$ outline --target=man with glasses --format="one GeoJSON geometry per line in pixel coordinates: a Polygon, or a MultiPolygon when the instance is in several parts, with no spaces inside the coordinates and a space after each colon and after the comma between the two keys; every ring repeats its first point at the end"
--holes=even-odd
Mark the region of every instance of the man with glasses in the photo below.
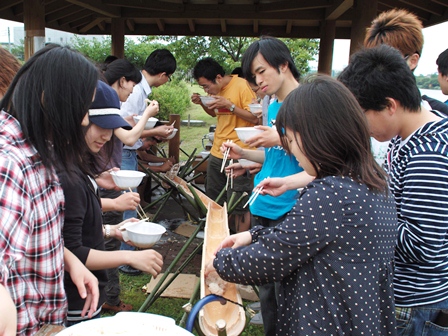
{"type": "MultiPolygon", "coordinates": [[[[208,57],[201,60],[194,66],[193,77],[208,95],[216,99],[208,105],[203,104],[198,93],[194,93],[191,98],[192,102],[201,106],[207,114],[217,118],[217,124],[212,147],[208,162],[206,185],[206,195],[215,200],[226,186],[227,178],[225,171],[221,169],[223,158],[220,148],[223,142],[230,140],[244,148],[250,148],[237,137],[235,127],[251,127],[258,124],[259,119],[250,112],[249,105],[256,96],[248,84],[246,80],[235,75],[226,75],[222,66],[212,58],[208,57]]],[[[244,199],[234,212],[235,215],[229,218],[229,226],[236,232],[247,231],[250,227],[250,214],[248,210],[241,207],[246,203],[244,199]]],[[[227,193],[220,199],[220,203],[227,202],[234,190],[237,194],[236,200],[245,190],[249,195],[253,188],[252,179],[246,175],[235,178],[232,188],[228,188],[227,193]]]]}
{"type": "MultiPolygon", "coordinates": [[[[175,58],[169,50],[165,49],[157,49],[148,56],[142,70],[142,80],[134,88],[132,94],[128,97],[127,101],[122,104],[120,112],[121,116],[125,118],[135,115],[142,115],[147,106],[146,100],[151,93],[151,88],[160,86],[171,80],[171,76],[176,69],[177,65],[175,58]]],[[[137,149],[143,145],[140,139],[132,146],[123,146],[121,170],[138,170],[137,149]]],[[[169,135],[173,132],[174,126],[162,125],[152,129],[143,131],[140,138],[144,138],[156,136],[165,137],[169,135]]],[[[135,269],[128,265],[119,266],[120,271],[129,275],[137,275],[142,272],[135,269]]],[[[123,220],[137,216],[137,212],[129,210],[123,213],[123,220]]],[[[132,250],[136,248],[122,242],[121,249],[132,250]]]]}

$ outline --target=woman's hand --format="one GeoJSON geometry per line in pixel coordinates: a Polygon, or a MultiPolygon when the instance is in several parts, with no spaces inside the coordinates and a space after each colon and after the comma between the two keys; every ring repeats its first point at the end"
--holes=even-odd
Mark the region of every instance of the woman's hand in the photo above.
{"type": "Polygon", "coordinates": [[[146,108],[143,113],[142,118],[148,118],[153,117],[158,114],[159,110],[159,103],[155,100],[149,101],[151,100],[146,100],[148,104],[146,108]]]}
{"type": "Polygon", "coordinates": [[[117,171],[121,169],[115,167],[107,171],[103,172],[97,176],[95,178],[96,183],[102,188],[112,190],[121,190],[115,183],[113,180],[112,175],[110,175],[111,170],[112,171],[117,171]]]}
{"type": "Polygon", "coordinates": [[[274,127],[264,126],[253,126],[257,129],[263,130],[264,132],[256,135],[250,138],[245,141],[246,144],[252,147],[264,147],[268,148],[281,145],[280,137],[277,131],[274,127]]]}
{"type": "Polygon", "coordinates": [[[288,181],[284,178],[267,178],[263,180],[255,187],[258,188],[263,187],[263,188],[260,193],[260,194],[265,195],[267,194],[275,197],[280,195],[284,193],[289,190],[287,182],[288,181]]]}
{"type": "Polygon", "coordinates": [[[144,272],[149,273],[155,278],[161,272],[163,264],[163,258],[161,254],[151,249],[146,250],[138,251],[132,251],[132,256],[129,265],[144,272]]]}
{"type": "Polygon", "coordinates": [[[123,229],[127,224],[132,223],[139,222],[140,220],[136,218],[129,218],[116,225],[110,225],[111,229],[111,237],[127,243],[129,245],[133,246],[132,242],[128,241],[125,241],[123,235],[123,229]]]}
{"type": "Polygon", "coordinates": [[[127,192],[114,199],[114,207],[115,211],[120,211],[120,212],[128,210],[136,210],[137,207],[140,203],[140,197],[139,193],[135,192],[127,192]]]}
{"type": "Polygon", "coordinates": [[[227,142],[223,142],[220,148],[221,152],[224,153],[229,147],[230,149],[228,159],[238,159],[242,158],[243,153],[243,149],[235,143],[226,141],[227,142]]]}

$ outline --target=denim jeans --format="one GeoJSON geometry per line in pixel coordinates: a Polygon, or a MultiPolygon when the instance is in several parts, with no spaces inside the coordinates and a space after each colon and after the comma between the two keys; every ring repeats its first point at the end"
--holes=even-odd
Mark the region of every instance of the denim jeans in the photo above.
{"type": "MultiPolygon", "coordinates": [[[[137,157],[136,150],[123,149],[122,156],[121,170],[132,170],[137,171],[138,169],[138,162],[137,157]]],[[[123,212],[123,220],[125,220],[131,218],[137,218],[137,211],[135,210],[128,210],[123,212]]],[[[129,245],[123,242],[122,241],[120,250],[135,250],[135,247],[129,245]]],[[[133,191],[136,192],[135,188],[133,191]]]]}
{"type": "Polygon", "coordinates": [[[397,335],[402,336],[437,336],[448,335],[448,327],[443,327],[434,323],[442,309],[447,310],[448,308],[448,299],[437,303],[428,305],[411,307],[411,308],[396,307],[397,327],[397,335]]]}

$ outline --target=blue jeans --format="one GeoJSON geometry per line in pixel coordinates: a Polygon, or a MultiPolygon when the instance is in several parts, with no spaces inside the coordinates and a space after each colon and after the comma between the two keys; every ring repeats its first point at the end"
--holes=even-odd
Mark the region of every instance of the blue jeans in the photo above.
{"type": "MultiPolygon", "coordinates": [[[[136,150],[123,149],[122,156],[121,170],[132,170],[137,171],[138,169],[138,162],[136,150]]],[[[135,210],[128,210],[123,212],[123,220],[125,220],[131,218],[137,218],[137,211],[135,210]]],[[[129,245],[123,242],[122,241],[120,249],[123,250],[135,250],[135,247],[129,245]]],[[[132,190],[135,191],[137,190],[132,190]]]]}
{"type": "Polygon", "coordinates": [[[410,308],[396,307],[397,329],[397,335],[402,336],[437,336],[448,335],[448,327],[443,327],[434,323],[442,309],[447,310],[448,308],[448,299],[437,303],[428,305],[412,307],[410,308]]]}

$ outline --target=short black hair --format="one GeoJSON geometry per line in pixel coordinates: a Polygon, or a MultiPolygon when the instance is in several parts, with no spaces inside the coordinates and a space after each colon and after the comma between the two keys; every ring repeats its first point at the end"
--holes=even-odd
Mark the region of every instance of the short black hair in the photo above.
{"type": "Polygon", "coordinates": [[[252,43],[248,48],[243,55],[242,60],[243,77],[248,81],[255,84],[254,77],[251,70],[253,59],[260,53],[268,63],[270,65],[275,68],[280,72],[280,66],[287,63],[292,74],[298,82],[300,78],[300,73],[297,68],[291,55],[290,51],[284,42],[276,38],[268,36],[262,36],[259,40],[252,43]]]}
{"type": "Polygon", "coordinates": [[[175,58],[173,54],[169,50],[165,49],[156,49],[149,55],[144,64],[143,69],[151,75],[153,76],[164,72],[169,75],[173,74],[177,67],[177,63],[175,58]]]}
{"type": "Polygon", "coordinates": [[[206,57],[197,62],[193,70],[193,77],[197,80],[202,77],[206,78],[206,79],[215,83],[215,78],[216,80],[217,75],[225,76],[225,70],[217,61],[210,57],[206,57]]]}
{"type": "Polygon", "coordinates": [[[355,96],[363,109],[370,110],[381,111],[389,105],[388,98],[392,98],[400,102],[401,106],[411,111],[419,111],[421,103],[421,95],[416,83],[415,77],[401,54],[398,50],[387,45],[379,45],[378,47],[360,50],[351,57],[349,64],[341,73],[338,78],[355,96]]]}
{"type": "Polygon", "coordinates": [[[441,53],[438,57],[436,61],[437,67],[438,65],[438,72],[444,76],[448,76],[448,49],[447,49],[441,53]]]}

